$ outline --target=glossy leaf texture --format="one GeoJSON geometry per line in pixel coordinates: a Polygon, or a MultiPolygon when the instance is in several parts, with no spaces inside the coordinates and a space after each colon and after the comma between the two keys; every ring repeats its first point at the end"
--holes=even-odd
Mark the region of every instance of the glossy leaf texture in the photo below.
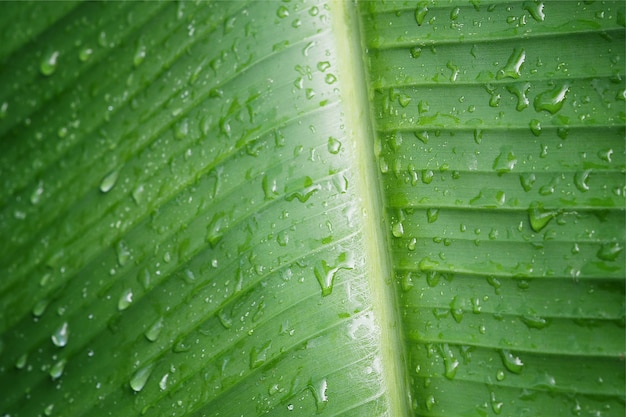
{"type": "Polygon", "coordinates": [[[559,1],[555,2],[475,2],[365,3],[362,10],[379,152],[379,166],[386,198],[386,213],[391,229],[394,272],[402,309],[414,415],[439,416],[624,415],[624,119],[624,3],[559,1]]]}
{"type": "Polygon", "coordinates": [[[624,2],[534,2],[444,1],[347,3],[302,0],[289,2],[61,2],[5,3],[0,23],[0,301],[0,416],[293,416],[476,416],[499,415],[620,416],[624,414],[625,144],[624,2]]]}

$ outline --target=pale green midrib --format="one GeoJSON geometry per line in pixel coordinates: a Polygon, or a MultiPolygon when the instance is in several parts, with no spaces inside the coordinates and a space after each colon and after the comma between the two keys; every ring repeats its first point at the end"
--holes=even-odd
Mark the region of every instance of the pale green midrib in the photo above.
{"type": "Polygon", "coordinates": [[[401,323],[397,297],[394,290],[390,254],[390,246],[386,236],[383,209],[382,182],[377,175],[374,150],[374,125],[371,119],[371,110],[367,95],[366,74],[358,11],[355,3],[336,0],[330,3],[333,17],[332,28],[337,43],[338,57],[338,78],[342,83],[342,97],[348,129],[346,135],[351,144],[350,149],[355,151],[357,173],[355,186],[364,209],[362,215],[364,251],[367,264],[365,268],[371,290],[372,308],[378,319],[380,329],[383,372],[389,405],[388,416],[410,416],[410,407],[408,393],[408,376],[405,367],[405,348],[402,342],[401,323]]]}

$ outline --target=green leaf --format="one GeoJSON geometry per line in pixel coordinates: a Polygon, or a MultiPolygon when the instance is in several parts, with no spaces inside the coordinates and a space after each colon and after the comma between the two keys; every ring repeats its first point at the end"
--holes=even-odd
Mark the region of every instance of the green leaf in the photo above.
{"type": "Polygon", "coordinates": [[[183,416],[337,415],[354,416],[623,416],[626,411],[624,359],[625,343],[625,33],[624,2],[516,1],[322,2],[304,0],[289,2],[13,2],[2,5],[0,44],[0,264],[0,416],[146,415],[183,416]]]}

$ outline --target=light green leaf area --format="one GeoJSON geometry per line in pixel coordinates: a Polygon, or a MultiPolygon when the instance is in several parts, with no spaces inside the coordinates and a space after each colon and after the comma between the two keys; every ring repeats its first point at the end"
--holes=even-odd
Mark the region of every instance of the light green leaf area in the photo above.
{"type": "Polygon", "coordinates": [[[13,2],[0,5],[0,332],[0,416],[38,416],[599,416],[622,417],[625,412],[625,254],[626,158],[625,5],[619,1],[510,1],[330,2],[305,0],[288,2],[13,2]]]}

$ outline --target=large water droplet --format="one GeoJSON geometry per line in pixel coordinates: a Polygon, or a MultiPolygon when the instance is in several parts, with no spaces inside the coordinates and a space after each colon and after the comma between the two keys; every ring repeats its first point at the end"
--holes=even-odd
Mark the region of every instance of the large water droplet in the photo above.
{"type": "Polygon", "coordinates": [[[420,1],[417,5],[415,12],[415,17],[416,23],[420,26],[422,25],[424,21],[429,10],[428,7],[428,2],[424,1],[420,1]]]}
{"type": "Polygon", "coordinates": [[[402,223],[403,222],[397,221],[392,224],[392,235],[397,238],[403,237],[404,233],[404,227],[402,223]]]}
{"type": "Polygon", "coordinates": [[[443,344],[444,345],[439,345],[439,349],[444,362],[445,369],[444,374],[446,378],[452,380],[455,376],[458,369],[460,363],[457,359],[447,343],[443,344]]]}
{"type": "Polygon", "coordinates": [[[591,170],[585,170],[583,171],[578,171],[574,176],[574,182],[577,189],[582,192],[586,192],[590,189],[587,183],[591,170]]]}
{"type": "Polygon", "coordinates": [[[427,211],[427,217],[428,223],[434,223],[438,218],[439,213],[439,209],[437,208],[428,208],[427,211]]]}
{"type": "Polygon", "coordinates": [[[126,288],[121,294],[118,300],[117,308],[120,311],[126,310],[132,303],[132,301],[133,293],[131,288],[126,288]]]}
{"type": "Polygon", "coordinates": [[[68,359],[64,358],[55,363],[50,369],[49,374],[53,380],[60,378],[62,376],[67,360],[68,359]]]}
{"type": "Polygon", "coordinates": [[[507,77],[515,79],[519,78],[521,75],[520,71],[526,57],[526,53],[523,48],[519,48],[514,50],[504,68],[497,73],[496,78],[499,80],[507,77]]]}
{"type": "Polygon", "coordinates": [[[263,364],[267,359],[269,350],[271,347],[271,339],[259,348],[255,347],[251,350],[250,357],[250,368],[253,369],[257,368],[263,364]]]}
{"type": "Polygon", "coordinates": [[[119,169],[116,169],[107,174],[102,180],[100,184],[99,188],[102,193],[108,193],[115,185],[117,181],[119,174],[119,169]]]}
{"type": "Polygon", "coordinates": [[[545,228],[552,218],[556,217],[558,212],[554,210],[549,210],[545,209],[541,203],[537,202],[532,202],[529,207],[528,211],[529,215],[529,219],[531,227],[535,232],[538,232],[545,228]]]}
{"type": "Polygon", "coordinates": [[[52,334],[51,339],[55,346],[62,347],[66,346],[68,341],[69,333],[68,323],[65,322],[52,334]]]}
{"type": "Polygon", "coordinates": [[[566,84],[560,87],[555,87],[554,89],[545,91],[541,93],[535,98],[534,103],[534,107],[537,112],[544,110],[552,114],[557,113],[562,107],[567,94],[569,90],[569,85],[566,84]]]}
{"type": "Polygon", "coordinates": [[[314,273],[322,290],[322,296],[329,296],[332,292],[333,286],[336,275],[339,270],[344,269],[350,270],[353,269],[354,265],[353,261],[347,252],[342,252],[338,257],[334,265],[330,265],[324,260],[322,260],[321,265],[314,268],[314,273]]]}
{"type": "Polygon", "coordinates": [[[516,374],[520,374],[522,370],[524,365],[521,359],[509,351],[509,350],[503,349],[499,351],[502,361],[503,365],[511,372],[516,374]]]}
{"type": "Polygon", "coordinates": [[[325,378],[318,381],[310,381],[307,387],[313,395],[316,407],[317,413],[321,413],[327,405],[328,401],[328,397],[326,392],[328,388],[328,383],[325,378]]]}
{"type": "Polygon", "coordinates": [[[530,102],[527,96],[531,86],[529,82],[519,85],[518,84],[506,86],[507,91],[512,94],[517,98],[516,111],[522,111],[528,107],[530,102]]]}
{"type": "Polygon", "coordinates": [[[545,15],[543,10],[544,8],[544,3],[539,1],[528,1],[523,3],[523,8],[528,11],[534,20],[538,22],[543,22],[545,19],[545,15]]]}
{"type": "Polygon", "coordinates": [[[161,317],[156,321],[148,328],[144,334],[147,339],[152,342],[155,342],[158,338],[164,326],[164,321],[163,317],[161,317]]]}
{"type": "Polygon", "coordinates": [[[142,368],[135,372],[130,381],[130,386],[132,390],[136,392],[140,392],[144,387],[152,371],[154,364],[150,364],[142,368]]]}
{"type": "Polygon", "coordinates": [[[625,248],[618,242],[610,242],[602,245],[602,246],[597,253],[597,257],[605,261],[615,261],[623,250],[625,248]]]}
{"type": "Polygon", "coordinates": [[[224,229],[226,225],[226,215],[222,212],[215,213],[207,227],[207,236],[206,241],[212,246],[210,247],[215,247],[222,238],[224,233],[224,229]]]}
{"type": "Polygon", "coordinates": [[[512,150],[504,150],[495,158],[492,168],[500,175],[509,172],[513,170],[518,161],[516,156],[512,150]]]}
{"type": "Polygon", "coordinates": [[[57,62],[59,55],[59,51],[53,51],[44,56],[44,57],[40,64],[40,71],[43,75],[48,76],[52,75],[55,71],[57,67],[57,62]]]}
{"type": "Polygon", "coordinates": [[[339,140],[331,136],[328,140],[328,145],[327,145],[329,153],[333,154],[337,154],[341,151],[342,144],[339,140]]]}

